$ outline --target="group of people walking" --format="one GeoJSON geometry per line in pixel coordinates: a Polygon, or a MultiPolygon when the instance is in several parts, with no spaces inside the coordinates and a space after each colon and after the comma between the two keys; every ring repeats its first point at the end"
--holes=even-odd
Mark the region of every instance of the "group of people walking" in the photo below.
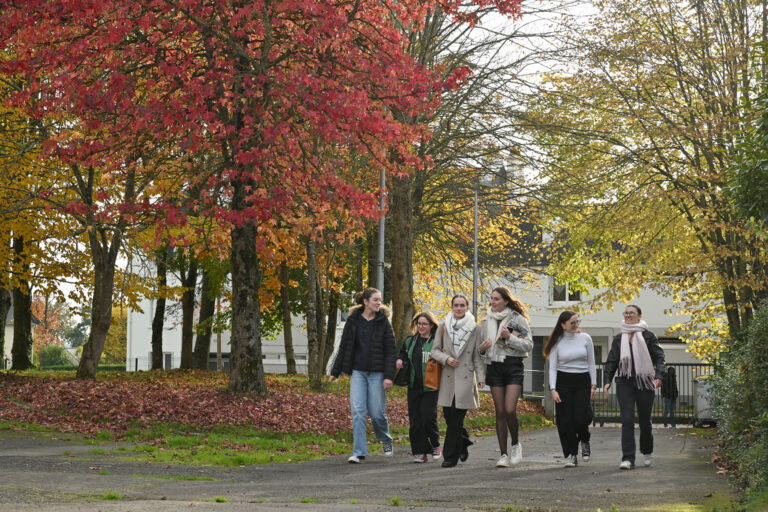
{"type": "MultiPolygon", "coordinates": [[[[518,430],[517,405],[522,392],[525,359],[533,347],[529,318],[524,305],[504,286],[493,288],[488,308],[479,324],[470,311],[468,298],[459,294],[452,298],[448,315],[441,322],[429,311],[418,313],[411,322],[412,334],[405,339],[398,354],[393,330],[379,290],[370,288],[359,294],[347,320],[329,379],[333,381],[342,374],[350,375],[350,403],[353,425],[353,451],[348,463],[362,463],[368,455],[366,431],[366,414],[370,416],[376,438],[382,443],[384,455],[391,458],[393,449],[385,407],[386,390],[391,387],[396,370],[406,372],[410,446],[414,463],[443,458],[442,467],[452,467],[467,460],[472,443],[463,422],[467,411],[479,407],[479,388],[489,387],[495,408],[496,431],[500,455],[495,466],[508,467],[521,463],[523,455],[518,430]],[[432,389],[425,379],[430,358],[441,365],[439,388],[432,389]],[[442,407],[446,426],[445,438],[441,449],[437,416],[438,406],[442,407]]],[[[664,354],[654,334],[649,331],[638,306],[628,305],[625,310],[620,334],[613,339],[605,366],[605,393],[615,375],[622,422],[622,452],[621,469],[632,469],[635,463],[634,409],[638,411],[640,431],[640,450],[646,466],[650,465],[653,448],[651,413],[655,388],[660,387],[664,373],[664,354]]],[[[566,467],[578,466],[579,447],[584,462],[591,457],[589,426],[597,384],[592,337],[581,331],[579,317],[574,311],[563,311],[542,352],[549,360],[549,381],[552,398],[556,405],[557,427],[566,467]]]]}

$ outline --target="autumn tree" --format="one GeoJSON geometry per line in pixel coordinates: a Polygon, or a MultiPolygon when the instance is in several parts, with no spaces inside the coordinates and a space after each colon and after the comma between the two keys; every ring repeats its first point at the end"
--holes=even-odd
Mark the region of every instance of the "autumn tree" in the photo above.
{"type": "Polygon", "coordinates": [[[755,2],[644,0],[593,3],[594,16],[566,18],[558,43],[562,58],[558,72],[548,74],[541,94],[532,102],[530,122],[537,128],[538,144],[548,152],[543,168],[543,203],[548,205],[549,231],[557,234],[553,249],[553,271],[561,280],[600,290],[590,304],[596,307],[614,300],[629,299],[646,283],[672,295],[693,315],[693,322],[682,331],[702,357],[718,352],[717,339],[727,331],[735,334],[751,316],[754,306],[768,293],[765,256],[758,239],[747,230],[723,191],[729,182],[737,135],[749,117],[745,112],[755,75],[749,59],[760,30],[760,15],[755,2]]]}

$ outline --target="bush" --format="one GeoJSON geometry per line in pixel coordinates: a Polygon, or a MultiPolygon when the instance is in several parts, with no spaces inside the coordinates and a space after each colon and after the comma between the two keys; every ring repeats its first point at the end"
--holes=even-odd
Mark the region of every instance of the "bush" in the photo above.
{"type": "Polygon", "coordinates": [[[733,466],[734,472],[741,485],[750,490],[765,488],[768,483],[768,357],[768,301],[761,303],[752,321],[728,344],[729,352],[721,356],[721,363],[713,380],[714,388],[714,400],[718,421],[718,426],[724,445],[723,454],[733,466]]]}
{"type": "Polygon", "coordinates": [[[37,354],[37,366],[71,366],[73,362],[72,359],[65,348],[59,345],[45,345],[40,347],[37,354]]]}

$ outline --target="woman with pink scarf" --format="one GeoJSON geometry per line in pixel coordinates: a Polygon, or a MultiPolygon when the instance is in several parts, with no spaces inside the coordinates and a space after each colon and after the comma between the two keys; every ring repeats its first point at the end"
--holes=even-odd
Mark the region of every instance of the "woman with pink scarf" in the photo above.
{"type": "Polygon", "coordinates": [[[653,443],[651,416],[655,393],[655,389],[659,387],[664,374],[665,362],[664,353],[656,337],[642,319],[641,309],[635,305],[628,305],[623,313],[624,317],[620,334],[614,337],[604,368],[606,382],[604,389],[606,396],[617,371],[616,392],[622,419],[622,459],[620,469],[628,470],[633,468],[635,464],[634,410],[636,405],[640,430],[640,451],[643,455],[644,466],[650,466],[652,461],[653,443]]]}

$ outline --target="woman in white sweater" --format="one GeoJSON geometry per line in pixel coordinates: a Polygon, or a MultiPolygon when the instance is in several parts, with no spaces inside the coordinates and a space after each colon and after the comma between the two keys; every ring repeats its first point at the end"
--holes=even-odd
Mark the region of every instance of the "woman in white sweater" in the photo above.
{"type": "Polygon", "coordinates": [[[581,442],[583,460],[589,460],[590,454],[588,423],[590,402],[594,400],[596,389],[596,374],[593,343],[589,335],[580,331],[579,327],[580,323],[578,315],[572,311],[564,311],[559,316],[557,324],[548,339],[542,354],[549,359],[549,382],[552,398],[556,404],[556,417],[558,432],[565,460],[565,467],[575,467],[578,463],[578,449],[581,442]]]}

